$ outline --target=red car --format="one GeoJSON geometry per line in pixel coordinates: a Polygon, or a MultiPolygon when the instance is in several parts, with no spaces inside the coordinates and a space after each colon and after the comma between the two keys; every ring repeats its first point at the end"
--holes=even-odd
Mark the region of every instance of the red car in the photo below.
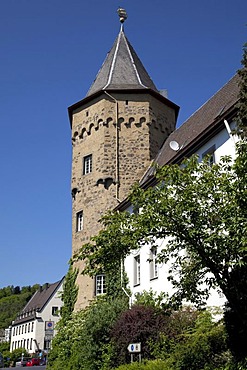
{"type": "Polygon", "coordinates": [[[40,362],[38,358],[31,358],[28,362],[27,360],[26,366],[37,366],[41,363],[40,362]]]}

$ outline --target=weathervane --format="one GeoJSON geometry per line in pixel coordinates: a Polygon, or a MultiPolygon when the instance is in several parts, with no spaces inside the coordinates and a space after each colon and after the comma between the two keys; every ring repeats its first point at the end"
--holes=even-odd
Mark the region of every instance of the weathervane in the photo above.
{"type": "Polygon", "coordinates": [[[119,7],[117,11],[118,14],[120,18],[120,22],[123,23],[124,23],[124,22],[127,18],[127,14],[125,10],[125,9],[119,7]]]}

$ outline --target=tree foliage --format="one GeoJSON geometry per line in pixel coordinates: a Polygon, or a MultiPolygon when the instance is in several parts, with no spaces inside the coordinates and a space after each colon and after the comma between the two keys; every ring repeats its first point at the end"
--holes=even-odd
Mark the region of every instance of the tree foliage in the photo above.
{"type": "Polygon", "coordinates": [[[25,286],[21,288],[19,286],[13,287],[15,286],[8,286],[0,289],[0,329],[4,329],[9,327],[14,319],[15,320],[17,315],[24,307],[36,290],[37,290],[40,285],[36,284],[32,286],[25,286]]]}
{"type": "Polygon", "coordinates": [[[222,323],[214,323],[210,311],[197,311],[190,308],[186,307],[169,315],[161,316],[166,312],[158,311],[151,307],[142,307],[134,306],[131,310],[122,313],[114,328],[119,328],[119,335],[116,334],[116,341],[122,342],[118,351],[119,355],[118,362],[123,362],[119,369],[139,369],[187,370],[208,370],[223,369],[224,365],[229,364],[231,357],[227,350],[226,333],[222,323]],[[144,345],[142,352],[143,365],[136,363],[130,366],[122,365],[129,362],[130,355],[126,352],[126,344],[130,343],[134,341],[141,340],[144,345]],[[164,324],[156,327],[156,334],[152,328],[156,325],[146,325],[155,319],[153,314],[156,310],[156,322],[159,316],[164,324]],[[149,320],[145,314],[149,312],[152,313],[149,320]],[[157,360],[147,361],[148,358],[154,358],[157,360]],[[129,318],[134,319],[133,323],[129,318]],[[140,337],[144,334],[144,338],[140,337]],[[124,358],[124,351],[126,355],[124,358]]]}
{"type": "MultiPolygon", "coordinates": [[[[165,166],[157,169],[156,176],[157,181],[156,186],[145,189],[136,186],[130,196],[131,204],[141,212],[131,214],[127,212],[109,212],[102,220],[103,228],[98,235],[93,238],[93,242],[82,248],[80,258],[89,258],[85,271],[94,273],[99,269],[106,271],[114,270],[116,262],[127,256],[131,250],[140,248],[147,243],[154,247],[160,238],[167,238],[167,243],[158,256],[159,262],[171,264],[169,280],[174,284],[175,292],[171,299],[179,303],[185,299],[200,305],[204,303],[212,287],[221,289],[228,302],[228,309],[234,313],[238,328],[242,328],[245,343],[247,328],[247,299],[246,294],[247,288],[245,276],[247,257],[247,172],[247,143],[244,138],[237,146],[237,158],[233,164],[230,157],[223,157],[219,163],[209,166],[206,160],[200,164],[195,156],[183,161],[182,166],[174,165],[165,166]]],[[[237,356],[241,359],[247,355],[246,349],[237,356]]]]}
{"type": "Polygon", "coordinates": [[[78,275],[78,269],[74,269],[72,264],[70,262],[69,268],[64,281],[62,297],[63,305],[61,312],[61,321],[58,325],[66,325],[67,321],[71,319],[74,308],[75,303],[76,303],[78,292],[78,287],[76,284],[76,279],[78,275]]]}
{"type": "Polygon", "coordinates": [[[247,136],[247,83],[247,43],[246,43],[243,48],[242,68],[238,71],[238,74],[240,78],[240,85],[239,83],[240,91],[239,97],[238,112],[238,134],[246,138],[247,136]]]}
{"type": "Polygon", "coordinates": [[[160,334],[166,323],[167,317],[159,310],[150,306],[138,305],[134,305],[131,309],[123,312],[118,319],[112,330],[112,338],[118,355],[115,362],[119,364],[130,362],[130,357],[127,348],[130,343],[141,343],[143,357],[147,359],[153,358],[149,345],[150,341],[157,342],[159,339],[160,334]]]}
{"type": "Polygon", "coordinates": [[[53,341],[53,347],[49,356],[49,368],[53,370],[103,370],[105,365],[110,366],[106,369],[112,368],[113,350],[110,341],[110,332],[118,316],[122,311],[127,309],[128,305],[127,300],[121,298],[112,300],[106,297],[101,297],[85,309],[73,314],[66,324],[60,327],[58,333],[53,341]]]}
{"type": "Polygon", "coordinates": [[[159,262],[166,263],[172,259],[172,266],[170,272],[170,278],[176,289],[175,299],[180,301],[185,298],[193,302],[200,303],[211,286],[218,286],[226,297],[229,303],[238,311],[238,302],[232,288],[234,267],[246,264],[247,231],[246,204],[247,199],[245,170],[247,163],[247,143],[243,142],[238,146],[242,154],[233,165],[228,157],[222,158],[220,163],[209,166],[206,160],[200,164],[195,156],[184,161],[182,166],[174,165],[165,166],[158,169],[156,174],[157,182],[156,186],[144,190],[136,186],[130,197],[132,204],[142,211],[132,214],[125,212],[111,212],[102,219],[104,229],[93,239],[93,243],[81,249],[81,258],[88,257],[88,250],[91,248],[86,270],[93,273],[99,268],[107,271],[115,267],[116,260],[126,257],[131,250],[139,248],[147,242],[151,245],[156,245],[158,239],[168,237],[166,246],[158,256],[159,262]],[[202,288],[202,282],[206,282],[206,289],[202,288]]]}

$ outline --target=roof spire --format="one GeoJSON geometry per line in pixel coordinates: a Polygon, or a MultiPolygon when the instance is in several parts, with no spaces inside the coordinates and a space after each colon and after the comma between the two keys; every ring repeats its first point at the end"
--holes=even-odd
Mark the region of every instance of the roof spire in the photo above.
{"type": "Polygon", "coordinates": [[[120,19],[121,24],[125,23],[124,22],[127,18],[127,13],[125,9],[119,7],[117,11],[118,14],[120,19]]]}

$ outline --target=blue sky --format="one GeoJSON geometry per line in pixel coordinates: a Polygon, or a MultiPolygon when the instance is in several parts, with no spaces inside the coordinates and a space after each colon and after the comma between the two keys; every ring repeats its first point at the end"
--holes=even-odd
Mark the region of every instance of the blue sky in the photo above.
{"type": "Polygon", "coordinates": [[[125,33],[158,88],[168,89],[168,98],[180,106],[178,125],[183,122],[234,75],[240,66],[243,45],[246,41],[247,0],[202,0],[198,1],[128,0],[85,1],[81,0],[0,0],[0,159],[1,177],[0,200],[0,287],[11,285],[23,286],[57,281],[66,273],[71,252],[71,202],[70,189],[71,149],[70,130],[67,107],[84,98],[119,31],[120,25],[116,10],[120,6],[127,10],[128,18],[125,24],[125,33]]]}

